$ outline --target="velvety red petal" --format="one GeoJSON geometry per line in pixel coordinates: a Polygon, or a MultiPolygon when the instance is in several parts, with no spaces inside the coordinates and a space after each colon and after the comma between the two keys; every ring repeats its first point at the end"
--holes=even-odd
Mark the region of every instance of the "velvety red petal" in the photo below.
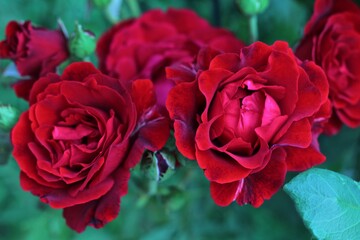
{"type": "Polygon", "coordinates": [[[220,183],[228,183],[232,182],[237,181],[247,176],[251,171],[250,169],[247,169],[242,166],[235,160],[230,157],[215,150],[201,151],[197,149],[196,152],[196,158],[199,165],[204,171],[205,176],[211,181],[214,181],[220,183]]]}
{"type": "Polygon", "coordinates": [[[210,190],[211,196],[215,203],[220,206],[224,207],[227,206],[235,200],[238,189],[242,188],[241,183],[242,185],[243,180],[238,181],[229,183],[221,184],[214,182],[210,182],[210,190]]]}
{"type": "Polygon", "coordinates": [[[240,66],[240,59],[239,54],[231,53],[223,53],[225,54],[221,54],[213,58],[211,62],[210,61],[209,69],[214,69],[218,68],[225,69],[234,73],[239,70],[240,66]]]}
{"type": "Polygon", "coordinates": [[[292,147],[287,147],[283,148],[286,150],[287,155],[286,159],[287,169],[290,171],[303,171],[308,169],[316,165],[323,163],[326,159],[327,158],[312,146],[308,146],[310,147],[304,149],[300,148],[292,147]]]}
{"type": "Polygon", "coordinates": [[[100,70],[106,73],[106,59],[108,54],[110,50],[111,42],[115,34],[123,28],[127,28],[126,27],[131,25],[134,21],[133,19],[129,19],[121,22],[109,29],[106,33],[101,36],[97,43],[96,49],[96,53],[99,59],[99,66],[100,70]]]}
{"type": "Polygon", "coordinates": [[[340,130],[343,124],[342,123],[338,116],[337,116],[335,112],[333,112],[331,117],[328,122],[324,125],[324,133],[328,135],[333,135],[337,134],[340,130]]]}
{"type": "Polygon", "coordinates": [[[140,80],[133,81],[132,84],[131,95],[137,111],[139,119],[145,111],[150,108],[156,104],[156,98],[152,81],[148,79],[138,79],[140,80]]]}
{"type": "Polygon", "coordinates": [[[306,118],[299,121],[293,122],[282,137],[275,143],[282,146],[292,146],[301,148],[305,148],[309,146],[311,144],[312,138],[312,127],[308,119],[306,118]]]}
{"type": "Polygon", "coordinates": [[[127,157],[124,161],[124,167],[131,168],[138,164],[145,150],[156,151],[161,149],[165,145],[168,138],[170,134],[170,125],[168,119],[163,117],[159,117],[152,120],[147,121],[142,128],[140,128],[138,133],[134,136],[135,140],[131,145],[129,153],[127,157]]]}
{"type": "Polygon", "coordinates": [[[107,179],[102,182],[90,188],[85,189],[82,191],[78,192],[76,196],[71,196],[67,189],[60,189],[50,192],[45,195],[39,196],[42,202],[49,204],[52,208],[63,208],[68,207],[79,204],[85,203],[101,197],[109,191],[113,187],[114,183],[114,179],[107,179]]]}
{"type": "Polygon", "coordinates": [[[286,173],[286,165],[285,161],[286,155],[285,151],[281,149],[277,149],[273,151],[270,161],[267,166],[262,170],[256,173],[251,174],[245,178],[238,196],[236,197],[236,201],[239,205],[250,204],[256,207],[261,206],[264,201],[270,199],[280,188],[284,182],[286,173]]]}
{"type": "Polygon", "coordinates": [[[17,96],[26,100],[29,100],[30,94],[31,89],[33,85],[36,81],[36,79],[30,79],[26,80],[20,80],[13,84],[12,86],[17,96]]]}
{"type": "Polygon", "coordinates": [[[61,77],[62,80],[72,80],[81,82],[89,75],[99,73],[101,72],[91,63],[87,62],[76,62],[67,66],[63,73],[61,77]]]}
{"type": "Polygon", "coordinates": [[[10,50],[7,44],[6,40],[2,41],[0,41],[0,58],[9,58],[10,56],[10,50]]]}
{"type": "Polygon", "coordinates": [[[119,169],[114,176],[115,183],[111,190],[105,195],[100,198],[100,199],[77,205],[70,207],[64,208],[63,216],[66,220],[67,224],[73,229],[79,233],[85,230],[86,226],[90,225],[96,228],[101,228],[107,223],[111,221],[116,218],[120,210],[120,198],[127,194],[128,188],[128,182],[130,175],[130,171],[126,169],[119,169]]]}
{"type": "Polygon", "coordinates": [[[167,109],[169,113],[171,119],[174,120],[174,136],[176,141],[176,145],[179,151],[186,157],[191,159],[195,159],[195,134],[197,126],[196,117],[197,113],[201,111],[201,106],[203,105],[204,99],[197,87],[197,82],[190,82],[188,83],[183,83],[176,86],[170,91],[166,104],[167,109]]]}
{"type": "Polygon", "coordinates": [[[173,81],[174,83],[178,84],[182,82],[191,82],[195,80],[196,72],[192,65],[182,64],[177,64],[169,67],[166,67],[165,71],[166,73],[166,79],[169,80],[173,81]]]}
{"type": "Polygon", "coordinates": [[[60,77],[56,74],[50,73],[45,77],[43,77],[34,82],[31,89],[27,90],[29,91],[29,101],[30,105],[36,102],[37,102],[37,98],[38,94],[43,93],[45,89],[46,88],[47,88],[49,84],[58,82],[60,81],[60,77]]]}
{"type": "Polygon", "coordinates": [[[50,187],[59,187],[59,184],[51,182],[46,181],[38,175],[36,164],[37,160],[33,154],[30,150],[28,144],[34,141],[34,136],[30,127],[29,111],[22,113],[17,123],[12,130],[11,135],[11,141],[14,147],[13,150],[13,154],[14,158],[22,171],[30,178],[36,183],[35,186],[42,185],[50,187]]]}

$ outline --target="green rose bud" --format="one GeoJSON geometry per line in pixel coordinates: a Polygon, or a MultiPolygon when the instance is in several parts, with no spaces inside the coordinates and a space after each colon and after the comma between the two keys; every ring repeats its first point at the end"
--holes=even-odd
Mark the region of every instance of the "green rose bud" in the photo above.
{"type": "Polygon", "coordinates": [[[0,129],[4,131],[10,131],[14,125],[15,125],[18,120],[20,114],[19,110],[9,105],[0,105],[0,129]]]}
{"type": "Polygon", "coordinates": [[[141,169],[150,180],[158,181],[163,181],[169,178],[174,172],[176,163],[176,159],[174,153],[170,152],[169,152],[165,149],[160,150],[162,151],[151,152],[147,152],[144,156],[140,164],[141,169]]]}
{"type": "Polygon", "coordinates": [[[256,15],[261,13],[265,11],[269,4],[269,0],[236,0],[237,3],[240,8],[244,14],[249,15],[256,15]]]}
{"type": "Polygon", "coordinates": [[[81,25],[77,23],[75,25],[75,29],[69,41],[69,48],[72,55],[79,58],[83,59],[90,55],[95,51],[96,43],[94,35],[92,33],[83,30],[81,25]]]}

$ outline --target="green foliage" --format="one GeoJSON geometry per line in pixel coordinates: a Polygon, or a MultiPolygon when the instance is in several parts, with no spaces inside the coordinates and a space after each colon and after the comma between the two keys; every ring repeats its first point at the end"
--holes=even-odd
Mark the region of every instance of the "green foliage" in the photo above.
{"type": "Polygon", "coordinates": [[[264,13],[259,15],[259,34],[260,40],[270,44],[277,40],[283,40],[289,43],[290,47],[294,46],[301,37],[303,32],[303,27],[308,19],[310,15],[309,9],[304,8],[301,4],[296,1],[290,0],[271,0],[268,8],[264,13]]]}
{"type": "Polygon", "coordinates": [[[284,187],[285,191],[293,198],[299,211],[303,218],[305,223],[317,238],[322,239],[334,240],[341,239],[357,239],[360,235],[360,184],[345,176],[328,170],[314,168],[305,172],[300,174],[284,187]]]}
{"type": "Polygon", "coordinates": [[[356,180],[360,180],[360,128],[355,129],[351,129],[344,126],[340,132],[336,135],[331,137],[327,136],[321,136],[319,140],[322,153],[327,157],[327,161],[321,166],[323,167],[337,172],[341,172],[347,175],[356,180]]]}

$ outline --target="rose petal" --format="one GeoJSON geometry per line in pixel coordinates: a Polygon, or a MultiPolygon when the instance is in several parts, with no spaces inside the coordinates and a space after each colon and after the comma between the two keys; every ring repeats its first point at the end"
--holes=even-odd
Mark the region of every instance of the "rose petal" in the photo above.
{"type": "Polygon", "coordinates": [[[111,221],[116,218],[120,210],[120,198],[127,194],[128,188],[128,182],[130,175],[130,171],[125,169],[119,169],[114,177],[116,179],[115,183],[111,189],[108,193],[97,200],[91,201],[86,203],[64,208],[63,215],[66,220],[66,224],[79,233],[85,230],[87,224],[96,228],[101,228],[107,223],[111,221]]]}
{"type": "Polygon", "coordinates": [[[285,179],[286,171],[286,166],[285,161],[286,155],[285,151],[280,148],[274,150],[272,154],[271,158],[269,162],[265,168],[259,172],[251,174],[243,180],[242,188],[239,192],[239,194],[236,198],[236,202],[240,205],[243,205],[249,203],[255,207],[258,207],[262,205],[263,201],[271,198],[273,194],[277,192],[282,185],[285,179]]]}

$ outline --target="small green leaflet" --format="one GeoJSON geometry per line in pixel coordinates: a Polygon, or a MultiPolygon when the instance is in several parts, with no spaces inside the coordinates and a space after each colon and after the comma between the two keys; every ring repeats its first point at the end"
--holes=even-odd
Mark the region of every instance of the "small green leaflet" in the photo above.
{"type": "Polygon", "coordinates": [[[297,176],[284,186],[284,189],[295,202],[298,210],[308,228],[312,231],[313,235],[319,239],[333,240],[344,239],[351,240],[360,239],[360,184],[348,177],[328,170],[314,168],[302,173],[297,176]]]}

